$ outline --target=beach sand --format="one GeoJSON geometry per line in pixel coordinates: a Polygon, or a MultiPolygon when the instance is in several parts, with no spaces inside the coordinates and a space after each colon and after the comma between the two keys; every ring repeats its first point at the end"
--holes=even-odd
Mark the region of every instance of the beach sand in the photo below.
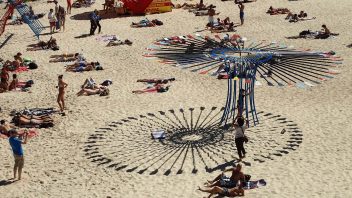
{"type": "MultiPolygon", "coordinates": [[[[179,9],[165,14],[147,15],[149,19],[157,18],[164,22],[163,26],[152,28],[130,28],[130,23],[141,20],[142,16],[105,19],[101,21],[102,34],[116,34],[119,38],[134,41],[132,46],[105,47],[106,43],[97,40],[93,37],[73,38],[89,32],[89,20],[67,19],[65,32],[53,34],[60,47],[60,51],[25,51],[27,45],[38,42],[27,25],[7,26],[1,41],[6,34],[13,33],[13,38],[0,50],[1,58],[10,59],[19,51],[35,60],[39,67],[35,70],[18,74],[21,80],[33,79],[35,83],[30,93],[13,92],[0,94],[1,118],[10,119],[9,112],[13,109],[41,107],[58,107],[56,102],[57,90],[57,76],[64,73],[64,81],[68,83],[66,98],[67,107],[66,116],[55,115],[55,127],[47,129],[40,129],[40,135],[25,145],[25,166],[22,180],[11,184],[5,182],[12,177],[13,156],[7,140],[0,139],[0,197],[151,197],[155,198],[168,197],[202,197],[206,195],[195,189],[221,172],[218,168],[207,172],[205,166],[212,168],[231,160],[231,154],[236,157],[236,151],[231,145],[231,135],[227,135],[229,142],[221,147],[209,146],[197,150],[203,157],[191,158],[192,152],[178,152],[177,144],[166,145],[150,139],[149,134],[142,126],[159,127],[172,124],[177,125],[176,116],[184,123],[182,109],[187,119],[191,116],[190,108],[195,108],[194,115],[199,115],[199,107],[205,107],[204,113],[200,116],[203,120],[212,107],[221,108],[225,103],[227,87],[226,81],[180,69],[147,59],[142,56],[148,46],[157,39],[170,36],[192,34],[203,29],[208,17],[196,17],[184,10],[179,9]],[[65,63],[49,63],[49,55],[82,52],[88,60],[100,62],[105,70],[82,73],[71,73],[63,71],[65,63]],[[108,78],[113,81],[109,97],[75,97],[82,83],[89,76],[100,82],[108,78]],[[131,94],[132,90],[144,88],[144,84],[136,83],[137,78],[175,77],[176,81],[172,83],[169,91],[161,94],[131,94]],[[158,111],[166,112],[170,119],[161,116],[158,111]],[[192,173],[195,164],[197,168],[196,174],[192,173]],[[104,157],[113,160],[105,163],[104,157]],[[170,112],[175,109],[175,118],[170,112]],[[113,120],[118,122],[112,127],[113,120]],[[146,168],[145,172],[137,173],[146,168]],[[145,115],[147,119],[138,116],[145,115]]],[[[352,43],[351,34],[352,0],[308,0],[296,1],[274,0],[257,0],[257,2],[245,4],[245,25],[237,28],[237,33],[251,40],[262,40],[282,42],[297,48],[325,51],[333,50],[345,60],[337,68],[341,73],[332,79],[312,88],[301,89],[293,87],[280,87],[256,86],[256,110],[281,116],[295,124],[298,139],[302,142],[283,156],[265,154],[277,152],[269,146],[285,147],[291,136],[282,136],[268,132],[267,128],[279,126],[278,130],[290,126],[280,125],[273,119],[265,119],[260,127],[262,134],[248,134],[253,141],[246,146],[248,152],[244,172],[250,174],[253,179],[266,179],[266,187],[246,191],[246,197],[352,197],[351,141],[352,91],[351,49],[345,46],[352,43]],[[315,20],[291,24],[284,20],[284,15],[272,16],[264,13],[271,5],[275,7],[286,7],[295,12],[305,10],[309,16],[316,16],[315,20]],[[337,38],[324,40],[284,39],[288,36],[294,36],[304,29],[320,30],[323,23],[333,32],[341,33],[337,38]]],[[[232,1],[206,0],[207,4],[213,3],[222,18],[228,17],[238,23],[239,10],[232,1]]],[[[55,5],[44,2],[29,2],[37,13],[46,12],[55,5]]],[[[72,9],[71,17],[101,7],[102,1],[98,1],[91,8],[72,9]]],[[[48,40],[51,35],[43,35],[40,40],[48,40]]],[[[41,21],[47,27],[48,22],[45,16],[41,21]]],[[[60,4],[66,6],[66,1],[60,0],[60,4]]],[[[205,35],[211,33],[204,31],[198,33],[205,35]]],[[[180,4],[184,1],[173,1],[180,4]]]]}

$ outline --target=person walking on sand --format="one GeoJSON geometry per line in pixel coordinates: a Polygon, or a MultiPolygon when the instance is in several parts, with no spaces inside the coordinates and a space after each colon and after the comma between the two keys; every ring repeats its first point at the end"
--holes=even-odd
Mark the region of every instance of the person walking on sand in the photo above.
{"type": "Polygon", "coordinates": [[[15,129],[11,129],[9,132],[10,137],[9,140],[10,145],[12,149],[15,161],[14,167],[13,172],[14,170],[14,178],[12,179],[16,179],[16,175],[18,172],[18,180],[21,180],[22,168],[23,170],[24,164],[24,155],[23,151],[22,144],[26,144],[28,139],[28,131],[26,131],[24,136],[24,140],[20,139],[16,130],[15,129]]]}
{"type": "Polygon", "coordinates": [[[235,134],[235,143],[237,151],[239,156],[239,159],[241,162],[242,158],[246,158],[245,157],[246,152],[244,148],[245,136],[245,129],[248,128],[244,125],[245,121],[243,117],[239,117],[238,119],[237,117],[237,122],[233,125],[235,134]]]}
{"type": "MultiPolygon", "coordinates": [[[[99,16],[97,15],[98,11],[96,10],[95,10],[89,14],[90,21],[91,25],[90,30],[90,35],[94,35],[95,31],[98,26],[99,20],[99,16]]],[[[101,28],[100,23],[99,25],[99,31],[101,28]]]]}
{"type": "Polygon", "coordinates": [[[239,1],[238,6],[240,10],[240,15],[241,25],[245,24],[244,23],[244,9],[245,7],[241,1],[240,3],[239,1]]]}
{"type": "Polygon", "coordinates": [[[61,113],[62,112],[63,112],[65,108],[64,98],[65,92],[65,88],[69,85],[63,81],[63,75],[59,75],[58,78],[58,84],[57,88],[59,89],[58,98],[57,96],[57,101],[59,105],[61,113]]]}

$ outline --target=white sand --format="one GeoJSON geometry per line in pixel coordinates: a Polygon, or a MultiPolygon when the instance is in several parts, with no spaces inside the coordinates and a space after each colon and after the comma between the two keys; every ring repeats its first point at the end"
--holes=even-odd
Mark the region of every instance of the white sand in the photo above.
{"type": "MultiPolygon", "coordinates": [[[[32,32],[27,25],[15,26],[7,26],[5,34],[14,33],[14,37],[0,50],[2,59],[11,59],[14,54],[20,51],[27,57],[35,59],[39,66],[37,70],[21,73],[20,80],[34,79],[35,83],[30,93],[0,93],[1,118],[9,119],[9,110],[36,107],[56,107],[56,86],[58,74],[64,74],[64,80],[69,84],[66,96],[68,111],[65,117],[55,116],[55,127],[40,130],[40,136],[31,140],[28,145],[24,145],[26,162],[22,181],[0,187],[0,197],[173,197],[201,197],[206,195],[195,190],[197,187],[221,172],[206,173],[204,166],[200,166],[197,174],[191,174],[192,162],[187,155],[183,174],[176,174],[181,162],[179,159],[169,176],[164,176],[165,167],[155,175],[149,175],[155,166],[142,175],[136,172],[116,171],[104,165],[98,166],[85,156],[84,149],[88,138],[98,127],[106,127],[108,123],[132,116],[174,109],[204,106],[208,109],[214,106],[220,107],[224,104],[226,96],[226,82],[145,59],[142,55],[147,47],[156,39],[176,35],[186,35],[203,28],[208,17],[197,17],[183,10],[174,10],[173,12],[148,16],[149,19],[157,18],[164,22],[162,27],[133,29],[129,27],[132,21],[136,22],[144,17],[133,17],[106,19],[101,22],[103,34],[115,34],[122,39],[128,38],[135,43],[131,46],[105,47],[104,42],[97,42],[94,37],[75,39],[74,37],[89,32],[89,20],[67,20],[65,33],[53,34],[60,46],[60,51],[48,51],[26,52],[26,46],[36,42],[32,32]],[[81,73],[64,73],[64,63],[48,63],[50,55],[67,52],[83,52],[87,60],[100,61],[104,67],[104,71],[81,73]],[[139,78],[152,78],[156,77],[174,77],[178,80],[173,83],[169,92],[161,94],[134,95],[130,91],[144,87],[134,81],[139,78]],[[99,81],[111,78],[114,83],[110,88],[110,97],[75,97],[76,93],[86,77],[92,77],[99,81]]],[[[275,157],[262,163],[254,161],[254,154],[267,148],[254,146],[261,144],[258,139],[247,149],[248,153],[247,161],[251,162],[251,166],[245,166],[244,171],[252,175],[253,179],[266,179],[268,185],[259,189],[247,191],[245,196],[254,197],[352,197],[352,191],[350,185],[352,180],[351,161],[351,112],[352,90],[351,49],[345,46],[352,42],[351,33],[352,1],[306,0],[291,2],[284,0],[259,0],[255,3],[246,4],[245,25],[237,28],[238,33],[250,39],[280,41],[298,48],[309,48],[322,51],[333,50],[345,60],[338,70],[342,72],[337,77],[311,89],[283,88],[261,86],[256,88],[256,109],[280,115],[298,124],[303,133],[303,140],[298,149],[280,157],[275,157]],[[284,20],[284,15],[272,16],[265,14],[270,5],[277,7],[286,7],[295,12],[305,10],[309,16],[316,16],[316,20],[291,24],[284,20]],[[325,40],[287,40],[284,36],[293,36],[306,29],[319,30],[324,22],[333,32],[341,33],[337,38],[325,40]]],[[[12,178],[13,157],[7,140],[0,139],[0,181],[12,178]]],[[[231,2],[211,0],[205,2],[214,4],[221,13],[220,18],[227,16],[238,22],[238,8],[231,2]]],[[[55,5],[37,2],[32,3],[35,12],[46,12],[55,5]]],[[[120,145],[119,133],[124,134],[124,130],[131,130],[122,126],[123,130],[108,134],[107,138],[120,145]]],[[[102,9],[100,0],[91,8],[72,9],[72,15],[90,11],[94,8],[102,9]]],[[[127,159],[133,158],[137,151],[129,151],[127,159]]],[[[211,159],[206,157],[206,164],[214,164],[211,159]]],[[[111,146],[105,153],[119,149],[111,146]]],[[[48,40],[50,36],[42,36],[41,40],[48,40]]],[[[48,25],[46,17],[42,20],[43,24],[48,25]]],[[[126,147],[134,144],[126,141],[126,147]]],[[[281,144],[285,144],[284,140],[277,140],[281,144]]],[[[198,158],[196,164],[203,165],[198,158]]],[[[167,162],[167,167],[171,166],[172,162],[167,162]]],[[[141,136],[135,131],[138,140],[141,136]]],[[[66,1],[59,1],[66,6],[66,1]]],[[[146,138],[146,142],[153,140],[146,138]]],[[[107,145],[116,145],[112,142],[107,145]]]]}

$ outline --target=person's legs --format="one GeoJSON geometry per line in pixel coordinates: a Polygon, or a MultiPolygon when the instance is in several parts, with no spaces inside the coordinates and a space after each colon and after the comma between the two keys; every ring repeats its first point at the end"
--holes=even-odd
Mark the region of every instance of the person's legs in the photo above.
{"type": "Polygon", "coordinates": [[[240,145],[239,143],[240,148],[240,152],[241,152],[243,158],[244,158],[246,153],[244,147],[244,141],[242,137],[240,140],[240,145]]]}
{"type": "Polygon", "coordinates": [[[223,189],[220,187],[216,187],[218,186],[214,187],[213,187],[209,189],[202,189],[199,187],[198,186],[198,190],[201,190],[199,191],[210,193],[210,196],[209,194],[208,198],[212,196],[213,194],[217,194],[223,192],[223,189]]]}
{"type": "Polygon", "coordinates": [[[60,110],[61,111],[63,111],[63,107],[60,102],[61,100],[61,94],[59,94],[57,98],[57,103],[59,104],[60,110]]]}
{"type": "Polygon", "coordinates": [[[19,162],[17,157],[16,156],[15,154],[14,156],[15,162],[13,170],[14,176],[13,178],[15,179],[17,174],[17,171],[19,166],[19,162]]]}
{"type": "Polygon", "coordinates": [[[242,155],[241,144],[241,139],[240,138],[236,138],[235,141],[237,151],[240,159],[242,159],[242,155]]]}
{"type": "Polygon", "coordinates": [[[90,31],[90,35],[94,35],[94,33],[97,27],[95,21],[91,20],[90,19],[91,24],[90,31]]]}
{"type": "Polygon", "coordinates": [[[101,31],[101,28],[100,21],[97,21],[97,25],[99,29],[98,28],[98,33],[102,32],[101,31]]]}
{"type": "Polygon", "coordinates": [[[242,26],[244,22],[244,12],[240,12],[240,16],[241,24],[242,26]]]}
{"type": "Polygon", "coordinates": [[[208,181],[208,183],[213,183],[221,179],[224,175],[223,173],[222,173],[218,175],[214,180],[208,181]]]}
{"type": "Polygon", "coordinates": [[[23,170],[24,162],[24,157],[22,156],[19,157],[18,172],[18,180],[21,180],[22,168],[23,170]]]}
{"type": "Polygon", "coordinates": [[[61,100],[62,108],[62,112],[65,108],[65,103],[64,98],[64,94],[62,94],[60,100],[61,100]]]}

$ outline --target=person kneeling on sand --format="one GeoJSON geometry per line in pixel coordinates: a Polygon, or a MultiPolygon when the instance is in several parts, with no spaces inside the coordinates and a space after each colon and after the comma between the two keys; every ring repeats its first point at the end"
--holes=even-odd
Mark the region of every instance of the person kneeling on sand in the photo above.
{"type": "Polygon", "coordinates": [[[18,180],[21,180],[22,168],[23,170],[24,162],[24,155],[23,151],[22,144],[26,144],[28,139],[28,132],[26,131],[25,133],[24,140],[21,140],[18,136],[18,134],[16,130],[15,129],[11,129],[9,132],[10,136],[9,141],[11,147],[14,155],[15,162],[13,170],[14,174],[14,180],[16,177],[18,171],[18,180]]]}

